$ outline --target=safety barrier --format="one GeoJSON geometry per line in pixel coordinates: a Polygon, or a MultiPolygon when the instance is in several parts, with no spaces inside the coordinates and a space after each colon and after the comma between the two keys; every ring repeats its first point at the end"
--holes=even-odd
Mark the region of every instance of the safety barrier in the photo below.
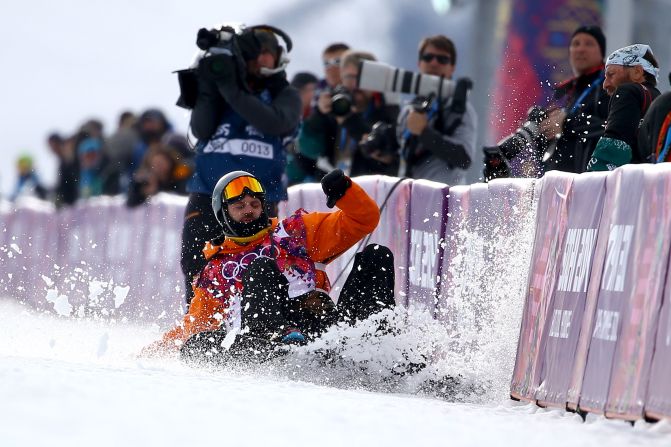
{"type": "Polygon", "coordinates": [[[574,175],[551,173],[541,181],[537,226],[515,368],[511,385],[511,395],[516,398],[536,402],[543,406],[567,407],[632,421],[647,416],[652,418],[671,417],[671,396],[668,378],[671,371],[671,322],[669,316],[668,292],[665,287],[669,271],[669,251],[671,240],[671,208],[667,206],[671,189],[671,166],[664,164],[655,166],[629,165],[607,174],[574,175]]]}
{"type": "MultiPolygon", "coordinates": [[[[500,359],[515,359],[510,395],[545,406],[569,407],[626,419],[671,417],[671,306],[665,286],[669,272],[671,209],[665,204],[671,195],[671,167],[663,166],[626,166],[611,173],[576,175],[552,172],[541,180],[509,179],[452,188],[427,181],[370,176],[354,179],[382,206],[381,223],[373,234],[327,266],[336,299],[358,250],[366,243],[386,244],[395,255],[397,302],[426,309],[456,332],[468,327],[470,336],[501,335],[509,325],[520,332],[505,335],[518,341],[517,352],[498,352],[500,359]]],[[[180,237],[185,198],[159,195],[146,205],[128,210],[120,198],[98,198],[59,212],[40,201],[26,201],[15,207],[4,202],[0,211],[0,286],[4,292],[40,309],[56,310],[59,314],[119,318],[169,325],[183,314],[183,281],[179,266],[180,237]]],[[[281,216],[301,207],[310,211],[329,211],[319,184],[290,187],[289,201],[281,205],[281,216]]]]}

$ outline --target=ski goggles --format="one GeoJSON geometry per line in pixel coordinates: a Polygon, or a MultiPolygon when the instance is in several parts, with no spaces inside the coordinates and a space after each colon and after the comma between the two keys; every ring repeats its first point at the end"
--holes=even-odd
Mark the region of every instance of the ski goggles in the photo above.
{"type": "Polygon", "coordinates": [[[242,176],[234,179],[229,182],[224,189],[223,196],[226,201],[239,197],[247,190],[250,194],[264,194],[265,192],[262,185],[256,178],[248,176],[242,176]]]}

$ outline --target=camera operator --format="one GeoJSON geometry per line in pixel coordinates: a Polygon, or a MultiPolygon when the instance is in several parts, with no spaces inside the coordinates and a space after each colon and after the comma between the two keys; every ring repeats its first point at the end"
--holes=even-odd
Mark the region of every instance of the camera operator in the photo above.
{"type": "Polygon", "coordinates": [[[193,133],[197,138],[194,174],[187,187],[190,196],[186,210],[182,238],[182,253],[181,266],[186,279],[187,303],[192,299],[190,283],[194,275],[198,274],[206,263],[202,253],[203,243],[220,235],[221,230],[211,209],[211,194],[218,179],[229,171],[242,170],[252,173],[267,187],[266,204],[268,216],[277,216],[277,202],[287,199],[285,169],[286,159],[285,148],[294,137],[301,118],[302,103],[298,91],[287,83],[285,70],[288,60],[286,53],[291,50],[291,41],[285,33],[274,27],[261,25],[247,28],[239,32],[225,26],[220,30],[199,30],[197,45],[206,52],[193,70],[187,71],[185,80],[192,79],[191,83],[180,81],[182,95],[178,103],[188,108],[193,103],[190,124],[193,133]],[[277,36],[282,37],[286,50],[280,44],[277,36]]]}
{"type": "MultiPolygon", "coordinates": [[[[351,176],[374,174],[397,175],[398,164],[396,143],[390,140],[391,146],[377,147],[370,143],[363,144],[376,123],[385,123],[392,126],[398,114],[398,106],[387,103],[382,93],[357,89],[357,79],[359,72],[359,65],[362,60],[376,60],[373,55],[366,52],[349,50],[341,56],[340,76],[343,83],[332,90],[323,90],[319,96],[315,112],[304,122],[298,142],[301,152],[314,154],[313,159],[319,159],[315,164],[315,170],[325,172],[338,167],[351,176]]],[[[378,142],[385,139],[379,138],[373,142],[378,142]]],[[[321,177],[318,171],[315,177],[321,177]]]]}
{"type": "MultiPolygon", "coordinates": [[[[461,184],[464,180],[465,170],[470,166],[475,150],[477,117],[471,103],[465,100],[465,108],[459,111],[453,110],[453,98],[417,97],[412,104],[405,107],[399,118],[397,130],[401,147],[402,166],[399,174],[419,179],[426,179],[453,185],[461,184]]],[[[418,67],[420,73],[438,76],[451,79],[455,69],[456,59],[456,50],[452,41],[442,34],[423,39],[420,43],[418,55],[418,67]]]]}
{"type": "Polygon", "coordinates": [[[604,125],[608,112],[608,94],[600,88],[604,78],[604,62],[606,46],[606,39],[601,29],[597,26],[581,26],[573,32],[569,45],[569,61],[574,77],[554,86],[554,105],[547,109],[536,107],[530,109],[526,122],[514,133],[500,142],[497,147],[485,148],[485,178],[493,178],[488,171],[488,157],[492,150],[499,149],[505,158],[511,159],[521,154],[539,160],[543,171],[536,174],[540,175],[551,170],[579,173],[583,173],[596,145],[604,130],[604,125]]]}

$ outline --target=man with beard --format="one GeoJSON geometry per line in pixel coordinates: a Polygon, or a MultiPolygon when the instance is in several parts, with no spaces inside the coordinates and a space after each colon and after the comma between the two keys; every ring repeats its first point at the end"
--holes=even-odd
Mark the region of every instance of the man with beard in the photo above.
{"type": "Polygon", "coordinates": [[[612,170],[619,166],[631,163],[642,163],[648,161],[651,148],[638,146],[638,135],[641,121],[653,101],[661,93],[656,89],[659,65],[648,45],[642,44],[635,44],[614,51],[607,59],[603,88],[611,96],[606,128],[604,134],[600,139],[587,166],[587,171],[601,171],[612,170]]]}

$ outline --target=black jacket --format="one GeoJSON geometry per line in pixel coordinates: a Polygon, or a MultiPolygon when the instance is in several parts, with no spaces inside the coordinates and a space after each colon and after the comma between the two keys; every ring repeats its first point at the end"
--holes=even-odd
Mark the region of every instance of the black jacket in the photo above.
{"type": "Polygon", "coordinates": [[[218,85],[211,81],[199,79],[199,91],[197,101],[192,111],[190,123],[193,134],[200,140],[208,140],[214,133],[221,122],[225,107],[231,107],[242,117],[259,131],[266,134],[277,136],[282,136],[292,132],[299,125],[302,105],[298,91],[287,83],[285,73],[281,72],[265,79],[255,90],[268,89],[273,99],[270,105],[264,103],[255,95],[239,88],[236,83],[218,85]]]}
{"type": "Polygon", "coordinates": [[[556,143],[556,149],[552,155],[544,164],[544,171],[555,170],[578,173],[583,173],[599,139],[604,134],[604,126],[608,113],[609,98],[607,92],[602,88],[603,78],[603,66],[594,71],[569,80],[558,85],[555,89],[555,101],[564,103],[567,111],[567,116],[562,127],[562,134],[556,143]]]}
{"type": "MultiPolygon", "coordinates": [[[[339,151],[344,151],[343,142],[351,146],[351,166],[349,175],[354,176],[373,174],[397,175],[398,169],[398,162],[386,164],[369,157],[362,152],[359,143],[364,135],[370,132],[374,124],[379,121],[394,125],[400,109],[397,105],[390,105],[385,102],[383,95],[375,93],[371,99],[367,110],[361,113],[352,113],[339,125],[332,114],[322,114],[316,107],[313,112],[305,121],[302,129],[303,137],[309,136],[312,141],[319,142],[321,156],[325,157],[333,167],[338,167],[339,151]]],[[[316,175],[316,172],[307,172],[311,175],[316,175]]]]}

